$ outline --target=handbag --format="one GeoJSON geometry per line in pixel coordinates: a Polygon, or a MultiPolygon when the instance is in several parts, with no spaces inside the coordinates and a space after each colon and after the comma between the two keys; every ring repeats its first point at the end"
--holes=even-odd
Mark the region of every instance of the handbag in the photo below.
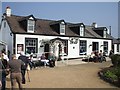
{"type": "Polygon", "coordinates": [[[5,67],[2,62],[1,60],[1,64],[3,68],[3,70],[5,74],[5,76],[8,76],[10,72],[8,71],[10,70],[5,69],[5,67]]]}

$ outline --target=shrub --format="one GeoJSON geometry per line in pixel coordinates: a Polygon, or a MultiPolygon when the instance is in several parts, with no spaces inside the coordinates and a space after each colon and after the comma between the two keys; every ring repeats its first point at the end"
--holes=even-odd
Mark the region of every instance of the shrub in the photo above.
{"type": "Polygon", "coordinates": [[[116,70],[116,75],[119,79],[120,77],[120,67],[117,67],[116,70]]]}
{"type": "Polygon", "coordinates": [[[110,79],[114,81],[115,80],[117,80],[117,76],[113,70],[107,70],[104,74],[105,77],[110,79]]]}
{"type": "Polygon", "coordinates": [[[114,67],[120,67],[120,55],[116,54],[112,56],[111,59],[112,63],[114,67]]]}

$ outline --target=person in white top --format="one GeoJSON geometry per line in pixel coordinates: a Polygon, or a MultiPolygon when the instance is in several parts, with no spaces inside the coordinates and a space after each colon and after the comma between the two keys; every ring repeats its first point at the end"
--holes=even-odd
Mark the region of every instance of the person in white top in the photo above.
{"type": "Polygon", "coordinates": [[[8,62],[9,60],[9,59],[5,52],[3,50],[2,52],[3,58],[7,60],[8,62]]]}
{"type": "Polygon", "coordinates": [[[44,62],[44,66],[46,67],[46,65],[49,65],[49,60],[47,60],[45,55],[44,52],[40,58],[41,62],[44,62]]]}
{"type": "Polygon", "coordinates": [[[91,53],[89,60],[90,61],[94,62],[93,61],[95,60],[95,56],[94,51],[92,52],[91,53]]]}

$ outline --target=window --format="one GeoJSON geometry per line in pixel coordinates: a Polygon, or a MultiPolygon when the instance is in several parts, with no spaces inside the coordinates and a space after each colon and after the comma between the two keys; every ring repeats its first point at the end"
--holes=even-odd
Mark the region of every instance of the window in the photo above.
{"type": "Polygon", "coordinates": [[[66,39],[64,49],[64,54],[65,52],[67,56],[68,54],[68,41],[66,39]]]}
{"type": "Polygon", "coordinates": [[[34,32],[34,28],[35,22],[34,20],[28,20],[28,32],[34,32]]]}
{"type": "Polygon", "coordinates": [[[99,43],[97,42],[92,42],[92,51],[97,51],[95,52],[99,51],[99,43]]]}
{"type": "Polygon", "coordinates": [[[82,24],[80,27],[80,36],[84,36],[84,28],[82,24]]]}
{"type": "Polygon", "coordinates": [[[60,33],[61,35],[65,35],[65,23],[63,22],[61,22],[60,27],[60,33]]]}
{"type": "Polygon", "coordinates": [[[37,49],[38,39],[36,38],[25,38],[25,52],[26,54],[37,53],[37,49]]]}
{"type": "Polygon", "coordinates": [[[80,40],[80,55],[86,54],[87,48],[87,42],[84,40],[80,40]]]}
{"type": "Polygon", "coordinates": [[[105,34],[103,34],[104,38],[106,38],[107,32],[105,29],[103,33],[105,34]]]}
{"type": "Polygon", "coordinates": [[[108,42],[104,41],[103,43],[104,45],[104,49],[103,47],[104,51],[104,52],[108,53],[108,42]]]}
{"type": "Polygon", "coordinates": [[[119,52],[119,44],[117,44],[117,52],[119,52]]]}

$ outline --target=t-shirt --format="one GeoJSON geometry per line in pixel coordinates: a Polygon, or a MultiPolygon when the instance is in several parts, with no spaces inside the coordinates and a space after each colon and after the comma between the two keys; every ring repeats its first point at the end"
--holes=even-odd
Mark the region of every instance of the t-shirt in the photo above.
{"type": "Polygon", "coordinates": [[[17,60],[10,60],[9,62],[9,66],[11,73],[15,72],[13,73],[17,73],[21,72],[21,66],[24,65],[24,62],[20,60],[16,59],[17,60]]]}

